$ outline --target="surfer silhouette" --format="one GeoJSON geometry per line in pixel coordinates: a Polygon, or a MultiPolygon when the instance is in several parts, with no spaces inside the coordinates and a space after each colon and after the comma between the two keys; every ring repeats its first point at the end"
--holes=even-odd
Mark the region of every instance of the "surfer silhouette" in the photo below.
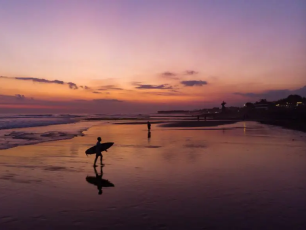
{"type": "MultiPolygon", "coordinates": [[[[100,156],[100,162],[101,166],[104,166],[104,164],[102,164],[102,160],[103,156],[101,150],[101,139],[102,141],[101,137],[98,137],[97,139],[98,141],[96,145],[96,155],[94,163],[94,165],[92,166],[97,167],[96,162],[99,156],[100,156]]],[[[105,151],[107,151],[106,149],[105,151]]]]}
{"type": "Polygon", "coordinates": [[[147,123],[148,131],[152,130],[151,129],[151,123],[148,121],[147,123]]]}
{"type": "Polygon", "coordinates": [[[95,176],[87,176],[86,179],[87,182],[96,186],[97,186],[98,191],[98,195],[101,195],[103,193],[102,188],[103,187],[114,187],[114,184],[113,184],[107,180],[106,180],[102,178],[103,174],[103,171],[101,166],[100,169],[100,176],[98,173],[95,167],[94,168],[95,176]]]}
{"type": "Polygon", "coordinates": [[[148,139],[152,138],[151,137],[151,133],[152,132],[148,131],[148,139]]]}

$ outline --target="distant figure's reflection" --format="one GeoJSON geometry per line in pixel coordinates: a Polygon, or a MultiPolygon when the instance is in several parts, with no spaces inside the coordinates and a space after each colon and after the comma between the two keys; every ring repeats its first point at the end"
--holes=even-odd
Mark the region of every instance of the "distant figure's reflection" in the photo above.
{"type": "Polygon", "coordinates": [[[96,186],[97,186],[98,192],[99,190],[98,194],[101,195],[103,191],[102,192],[102,187],[114,187],[114,184],[107,180],[103,179],[102,180],[103,172],[102,167],[100,167],[100,176],[98,173],[96,169],[96,167],[94,167],[94,171],[96,175],[97,176],[87,176],[86,179],[87,182],[96,186]]]}
{"type": "Polygon", "coordinates": [[[151,132],[149,130],[148,135],[148,139],[152,138],[151,137],[151,132]]]}

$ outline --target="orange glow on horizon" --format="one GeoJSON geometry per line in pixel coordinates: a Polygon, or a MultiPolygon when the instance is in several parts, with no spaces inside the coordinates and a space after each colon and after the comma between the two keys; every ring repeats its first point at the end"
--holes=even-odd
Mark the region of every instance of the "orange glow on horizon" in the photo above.
{"type": "Polygon", "coordinates": [[[64,109],[67,107],[63,106],[54,106],[42,105],[38,105],[30,104],[32,105],[26,104],[0,104],[0,108],[14,108],[18,109],[16,108],[32,109],[64,109]]]}

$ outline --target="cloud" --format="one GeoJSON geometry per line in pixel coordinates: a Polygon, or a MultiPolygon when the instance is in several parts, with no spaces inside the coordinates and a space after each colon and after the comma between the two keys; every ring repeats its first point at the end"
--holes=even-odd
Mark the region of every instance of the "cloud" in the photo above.
{"type": "Polygon", "coordinates": [[[116,99],[94,99],[91,101],[99,103],[104,102],[123,102],[123,101],[116,99]]]}
{"type": "Polygon", "coordinates": [[[118,87],[114,85],[104,85],[106,86],[102,86],[97,90],[101,91],[112,90],[123,90],[123,88],[118,87]]]}
{"type": "Polygon", "coordinates": [[[199,72],[192,70],[187,70],[187,72],[186,70],[184,74],[187,75],[197,75],[199,72]]]}
{"type": "Polygon", "coordinates": [[[93,91],[94,94],[101,94],[101,92],[93,91]]]}
{"type": "Polygon", "coordinates": [[[57,80],[48,80],[39,78],[25,77],[16,77],[13,79],[28,81],[30,81],[42,83],[60,84],[63,85],[64,83],[63,81],[57,80]]]}
{"type": "Polygon", "coordinates": [[[296,94],[300,95],[304,97],[306,97],[306,86],[303,87],[296,90],[292,91],[292,94],[296,94]]]}
{"type": "Polygon", "coordinates": [[[29,98],[22,94],[17,94],[13,95],[0,95],[0,103],[3,104],[3,103],[6,104],[25,103],[31,103],[35,100],[33,98],[29,98]]]}
{"type": "Polygon", "coordinates": [[[74,83],[70,82],[66,83],[68,84],[70,89],[78,89],[78,86],[74,83]]]}
{"type": "Polygon", "coordinates": [[[157,85],[153,85],[141,84],[136,87],[134,88],[139,89],[161,89],[163,90],[168,89],[172,89],[173,87],[167,84],[157,85]]]}
{"type": "Polygon", "coordinates": [[[26,77],[10,77],[0,76],[0,78],[12,79],[24,81],[30,81],[39,83],[50,84],[56,84],[63,85],[67,84],[70,89],[78,89],[78,87],[75,83],[71,82],[66,83],[66,82],[59,80],[49,80],[40,78],[26,77]]]}
{"type": "Polygon", "coordinates": [[[167,71],[164,72],[159,75],[163,78],[170,79],[178,80],[180,78],[176,76],[178,75],[177,74],[173,72],[167,71]]]}
{"type": "Polygon", "coordinates": [[[254,93],[244,93],[236,92],[233,94],[246,97],[257,97],[262,94],[254,93]]]}
{"type": "Polygon", "coordinates": [[[20,94],[16,94],[15,96],[17,100],[24,100],[25,98],[25,96],[20,94]]]}
{"type": "Polygon", "coordinates": [[[160,75],[164,76],[168,76],[166,77],[172,76],[176,76],[176,74],[172,72],[167,71],[165,72],[164,72],[160,75]]]}
{"type": "Polygon", "coordinates": [[[177,74],[176,73],[168,71],[166,71],[162,73],[159,75],[165,78],[177,79],[176,75],[177,77],[177,74]]]}
{"type": "Polygon", "coordinates": [[[306,86],[303,87],[296,90],[290,90],[286,89],[278,90],[270,90],[259,93],[250,92],[244,93],[240,92],[236,92],[233,94],[237,95],[250,98],[263,99],[263,98],[271,100],[275,100],[283,98],[285,98],[291,94],[297,94],[304,97],[306,96],[306,86]]]}
{"type": "Polygon", "coordinates": [[[180,92],[176,91],[173,91],[169,92],[144,92],[141,94],[146,94],[160,96],[180,96],[185,95],[187,94],[180,92]]]}
{"type": "Polygon", "coordinates": [[[197,86],[201,86],[209,84],[206,82],[208,81],[196,80],[191,80],[187,81],[181,81],[181,85],[182,83],[183,85],[188,87],[197,86]]]}
{"type": "Polygon", "coordinates": [[[80,86],[80,88],[87,90],[92,89],[90,87],[86,86],[80,86]]]}

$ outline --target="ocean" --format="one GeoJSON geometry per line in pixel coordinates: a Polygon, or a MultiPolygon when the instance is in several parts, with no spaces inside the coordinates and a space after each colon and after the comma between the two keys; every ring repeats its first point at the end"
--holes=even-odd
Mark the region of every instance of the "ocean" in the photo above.
{"type": "Polygon", "coordinates": [[[6,149],[22,145],[36,144],[42,142],[69,139],[82,134],[82,132],[95,125],[109,122],[110,119],[139,119],[147,117],[147,115],[131,114],[58,114],[2,114],[0,117],[0,149],[6,149]],[[96,120],[89,120],[94,119],[96,120]]]}

